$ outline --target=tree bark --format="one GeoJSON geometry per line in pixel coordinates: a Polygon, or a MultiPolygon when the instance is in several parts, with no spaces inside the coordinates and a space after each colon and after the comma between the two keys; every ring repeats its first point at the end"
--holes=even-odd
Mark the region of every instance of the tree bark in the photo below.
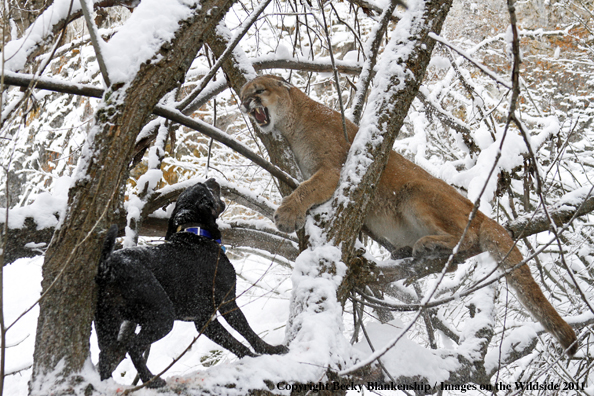
{"type": "Polygon", "coordinates": [[[95,288],[94,279],[102,245],[103,233],[120,210],[130,161],[137,135],[160,98],[175,87],[184,77],[203,42],[203,35],[221,19],[232,4],[234,0],[207,0],[187,19],[181,22],[175,37],[169,42],[162,45],[152,62],[143,64],[133,81],[123,87],[108,89],[95,116],[95,125],[89,135],[86,150],[81,157],[75,183],[70,189],[67,211],[60,228],[56,231],[47,251],[43,267],[42,291],[44,296],[41,301],[34,356],[33,376],[30,385],[30,394],[39,394],[46,374],[53,373],[59,379],[54,384],[60,393],[59,382],[82,369],[89,356],[89,339],[94,312],[95,288]]]}
{"type": "MultiPolygon", "coordinates": [[[[428,36],[430,32],[440,32],[452,2],[440,0],[428,0],[407,11],[401,23],[406,19],[404,26],[398,26],[378,65],[379,70],[371,97],[366,112],[371,112],[370,117],[365,117],[353,142],[344,167],[351,172],[342,172],[338,188],[330,204],[325,204],[313,212],[315,225],[319,230],[309,229],[308,247],[296,260],[293,278],[293,291],[289,321],[287,325],[287,340],[308,345],[317,335],[307,334],[313,326],[317,326],[320,334],[331,332],[331,328],[326,330],[322,324],[341,323],[342,311],[336,294],[354,252],[355,240],[361,229],[367,210],[368,205],[383,171],[393,144],[422,81],[435,43],[428,36]],[[328,292],[334,288],[334,295],[328,292]]],[[[333,354],[323,364],[331,370],[351,365],[348,343],[335,337],[332,341],[333,354]]]]}
{"type": "Polygon", "coordinates": [[[374,111],[373,124],[361,123],[359,135],[368,128],[371,139],[365,143],[364,153],[357,153],[355,149],[350,152],[347,161],[351,165],[356,164],[360,180],[354,187],[351,177],[343,175],[340,180],[343,188],[335,193],[335,197],[342,195],[347,196],[350,205],[340,204],[341,200],[335,200],[332,205],[336,211],[331,223],[326,225],[329,240],[333,240],[335,245],[346,242],[343,248],[343,259],[348,260],[356,237],[365,217],[368,205],[384,169],[396,138],[403,124],[409,108],[416,96],[430,60],[435,41],[429,38],[429,32],[440,32],[452,2],[431,0],[426,2],[423,18],[425,22],[412,27],[405,38],[401,38],[391,47],[394,52],[389,54],[384,53],[383,57],[395,57],[389,64],[391,70],[378,77],[387,78],[388,82],[374,87],[375,91],[368,105],[368,111],[374,111]],[[402,48],[411,43],[413,47],[408,56],[402,48]],[[371,103],[374,97],[378,98],[375,103],[371,103]],[[367,159],[371,160],[366,167],[367,159]]]}

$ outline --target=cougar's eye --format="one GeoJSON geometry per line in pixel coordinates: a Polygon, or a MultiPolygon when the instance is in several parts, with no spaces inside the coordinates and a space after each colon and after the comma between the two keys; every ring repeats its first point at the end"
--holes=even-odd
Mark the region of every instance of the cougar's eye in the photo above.
{"type": "Polygon", "coordinates": [[[255,92],[255,94],[261,94],[266,90],[264,89],[257,89],[255,92]]]}

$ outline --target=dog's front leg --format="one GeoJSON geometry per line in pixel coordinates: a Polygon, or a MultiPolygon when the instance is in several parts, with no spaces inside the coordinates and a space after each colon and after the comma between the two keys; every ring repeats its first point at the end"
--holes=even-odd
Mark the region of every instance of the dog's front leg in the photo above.
{"type": "Polygon", "coordinates": [[[214,342],[233,353],[240,358],[246,356],[255,357],[256,355],[245,346],[233,337],[220,323],[217,319],[212,319],[209,324],[207,319],[205,320],[199,320],[195,321],[195,325],[198,331],[201,332],[214,342]]]}
{"type": "Polygon", "coordinates": [[[253,331],[243,313],[237,305],[235,301],[226,302],[220,310],[226,312],[223,315],[228,324],[232,326],[237,331],[247,340],[257,353],[264,354],[284,354],[288,352],[288,348],[286,346],[282,345],[273,346],[267,343],[263,340],[253,331]]]}

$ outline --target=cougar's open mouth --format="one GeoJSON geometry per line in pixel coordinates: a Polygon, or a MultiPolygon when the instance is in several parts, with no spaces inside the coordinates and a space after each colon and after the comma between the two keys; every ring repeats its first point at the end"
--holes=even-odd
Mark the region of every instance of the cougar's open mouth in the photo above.
{"type": "Polygon", "coordinates": [[[256,121],[260,126],[266,126],[270,123],[270,119],[268,111],[269,110],[265,107],[256,107],[251,110],[251,115],[256,121]]]}

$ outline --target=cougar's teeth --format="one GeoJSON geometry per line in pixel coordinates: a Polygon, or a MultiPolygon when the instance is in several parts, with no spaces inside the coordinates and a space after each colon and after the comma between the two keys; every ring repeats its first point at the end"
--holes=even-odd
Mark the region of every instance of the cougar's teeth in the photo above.
{"type": "Polygon", "coordinates": [[[268,121],[268,116],[266,111],[265,108],[258,107],[258,108],[253,109],[253,115],[257,122],[261,125],[263,125],[268,124],[269,120],[268,121]]]}

